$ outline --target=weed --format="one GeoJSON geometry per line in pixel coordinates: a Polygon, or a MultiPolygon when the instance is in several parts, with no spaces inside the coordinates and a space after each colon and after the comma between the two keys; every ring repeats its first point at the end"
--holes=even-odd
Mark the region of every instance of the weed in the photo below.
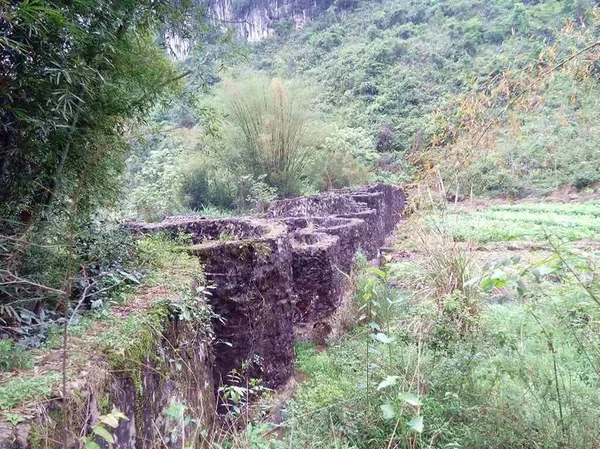
{"type": "Polygon", "coordinates": [[[15,345],[13,341],[8,339],[6,340],[0,340],[0,371],[11,371],[15,369],[28,369],[32,366],[33,360],[31,354],[23,349],[15,345]]]}
{"type": "Polygon", "coordinates": [[[52,393],[52,389],[59,381],[61,376],[59,372],[55,371],[33,376],[23,376],[4,382],[0,388],[0,410],[9,410],[19,405],[30,401],[43,399],[49,397],[52,393]]]}
{"type": "MultiPolygon", "coordinates": [[[[553,238],[558,255],[536,259],[533,253],[522,259],[510,254],[484,265],[468,245],[455,242],[444,233],[439,218],[413,223],[419,234],[403,243],[416,253],[412,261],[389,264],[382,277],[365,267],[356,281],[355,299],[363,304],[363,313],[379,311],[373,300],[382,294],[372,276],[387,282],[391,297],[399,294],[411,299],[395,304],[388,322],[371,313],[368,321],[320,352],[307,343],[297,345],[298,367],[307,378],[299,387],[289,412],[287,448],[315,448],[345,447],[468,448],[492,447],[505,448],[588,448],[597,444],[596,423],[599,418],[598,368],[600,364],[599,339],[600,308],[595,300],[599,291],[597,255],[587,247],[584,252],[553,238]],[[398,294],[393,286],[410,289],[398,294]],[[509,298],[499,303],[498,296],[509,298]]],[[[571,215],[562,205],[519,205],[524,209],[545,211],[546,226],[561,227],[571,239],[574,235],[562,221],[571,215]]],[[[490,212],[454,212],[443,215],[446,220],[453,213],[474,227],[471,235],[481,236],[478,217],[490,212]]],[[[526,230],[532,226],[533,217],[523,209],[513,226],[526,230]]],[[[578,216],[593,216],[596,205],[577,205],[578,216]]],[[[490,211],[499,214],[513,206],[497,206],[490,211]]],[[[582,232],[583,221],[573,220],[574,227],[582,232]]],[[[495,224],[500,233],[503,225],[495,224]]]]}

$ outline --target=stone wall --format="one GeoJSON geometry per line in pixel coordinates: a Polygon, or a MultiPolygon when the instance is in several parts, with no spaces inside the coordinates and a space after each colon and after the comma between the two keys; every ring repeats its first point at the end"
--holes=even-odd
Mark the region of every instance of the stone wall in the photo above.
{"type": "MultiPolygon", "coordinates": [[[[62,430],[66,420],[68,430],[67,447],[71,449],[84,448],[83,437],[92,434],[92,427],[114,407],[126,416],[127,420],[120,420],[116,429],[106,426],[114,440],[113,449],[152,449],[158,447],[167,447],[171,449],[182,449],[190,447],[189,441],[197,440],[200,432],[210,429],[215,421],[216,404],[212,376],[213,354],[210,342],[205,337],[205,324],[191,325],[172,318],[165,318],[163,325],[140,360],[129,359],[127,353],[119,362],[109,361],[105,355],[87,347],[87,365],[74,367],[70,361],[75,357],[82,357],[79,351],[69,357],[66,411],[65,417],[62,398],[59,391],[50,399],[18,410],[21,421],[13,424],[0,415],[0,449],[60,448],[64,439],[62,430]],[[180,422],[168,417],[166,411],[175,404],[185,405],[185,414],[196,419],[187,424],[182,438],[180,422]]],[[[94,441],[102,448],[108,447],[104,439],[97,437],[94,441]]],[[[48,355],[61,361],[62,353],[60,349],[48,355]]]]}
{"type": "Polygon", "coordinates": [[[142,233],[164,230],[174,235],[184,232],[191,235],[194,245],[190,250],[204,267],[206,279],[216,287],[210,301],[214,310],[224,320],[214,322],[216,335],[214,375],[215,385],[226,383],[226,376],[231,370],[246,366],[245,375],[260,378],[267,387],[274,388],[286,382],[292,374],[294,363],[294,326],[314,324],[334,312],[342,300],[344,273],[349,272],[354,255],[360,250],[369,257],[376,257],[387,236],[400,220],[406,203],[404,191],[398,187],[378,183],[361,189],[345,189],[317,195],[274,201],[259,215],[249,218],[208,219],[198,216],[168,218],[157,224],[131,223],[130,228],[142,233]]]}
{"type": "MultiPolygon", "coordinates": [[[[184,438],[173,436],[180,425],[167,417],[169,406],[186,404],[186,414],[198,420],[186,427],[185,444],[197,439],[200,429],[210,429],[215,418],[215,393],[220,384],[229,384],[228,374],[234,370],[249,378],[260,378],[266,387],[275,388],[290,380],[294,369],[294,327],[320,324],[337,309],[342,299],[345,273],[349,272],[354,255],[360,250],[372,258],[376,256],[386,237],[400,220],[405,204],[404,190],[388,185],[378,184],[357,190],[340,190],[325,194],[274,201],[258,216],[243,218],[209,219],[197,216],[170,217],[157,224],[129,223],[128,228],[137,233],[165,231],[175,237],[182,232],[190,235],[193,243],[187,250],[197,257],[208,281],[214,286],[209,301],[219,317],[212,322],[214,334],[207,338],[207,323],[187,324],[165,310],[161,314],[160,327],[147,343],[142,335],[138,359],[124,352],[117,363],[93,352],[85,354],[86,368],[69,374],[67,416],[62,415],[62,399],[58,395],[27,412],[27,419],[15,425],[0,417],[0,448],[28,449],[37,444],[50,448],[59,446],[63,419],[74,432],[68,443],[69,448],[81,447],[81,436],[89,434],[101,415],[111,411],[105,407],[113,405],[127,416],[112,433],[115,449],[148,449],[152,447],[182,448],[184,438]]],[[[146,317],[151,312],[142,306],[130,304],[123,308],[146,317]]],[[[62,353],[56,349],[56,359],[61,361],[62,353]]]]}

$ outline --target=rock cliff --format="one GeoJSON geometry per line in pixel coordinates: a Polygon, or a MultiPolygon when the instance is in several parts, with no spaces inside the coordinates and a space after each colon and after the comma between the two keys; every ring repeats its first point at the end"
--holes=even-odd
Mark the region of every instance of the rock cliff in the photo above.
{"type": "Polygon", "coordinates": [[[281,20],[289,20],[284,26],[291,26],[300,30],[320,12],[325,10],[334,3],[333,0],[214,0],[209,3],[209,8],[216,22],[233,28],[237,35],[253,42],[275,35],[279,26],[283,25],[281,20]]]}

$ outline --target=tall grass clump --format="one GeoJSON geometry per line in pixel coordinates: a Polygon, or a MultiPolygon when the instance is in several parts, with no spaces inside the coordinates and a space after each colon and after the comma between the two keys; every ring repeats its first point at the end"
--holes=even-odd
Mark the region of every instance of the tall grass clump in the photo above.
{"type": "Polygon", "coordinates": [[[225,135],[230,150],[227,156],[227,163],[235,173],[242,175],[251,175],[255,178],[263,178],[268,185],[276,188],[281,196],[290,195],[302,193],[302,182],[307,164],[319,141],[319,128],[316,117],[310,110],[309,106],[298,92],[287,88],[279,78],[269,82],[264,77],[242,83],[226,83],[227,99],[225,103],[226,123],[225,135]]]}

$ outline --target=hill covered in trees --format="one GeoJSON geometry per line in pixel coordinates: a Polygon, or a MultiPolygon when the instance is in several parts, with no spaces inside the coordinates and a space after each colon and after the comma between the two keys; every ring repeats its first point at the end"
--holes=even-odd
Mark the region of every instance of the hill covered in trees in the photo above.
{"type": "Polygon", "coordinates": [[[544,193],[563,184],[580,188],[600,181],[600,174],[590,166],[598,166],[598,144],[593,110],[598,107],[599,48],[596,44],[600,35],[594,2],[430,1],[384,1],[358,2],[348,9],[334,5],[304,30],[281,32],[278,38],[264,41],[253,49],[253,66],[272,75],[303,80],[307,84],[317,88],[320,109],[346,126],[363,130],[374,140],[374,148],[397,162],[393,170],[416,170],[438,164],[445,182],[453,182],[457,170],[462,182],[474,185],[477,193],[518,196],[544,193]],[[482,134],[487,126],[489,135],[465,149],[464,139],[470,134],[482,134]],[[455,166],[448,166],[448,151],[461,153],[462,158],[451,158],[455,166]],[[478,153],[469,160],[468,152],[478,153]],[[435,153],[445,155],[436,159],[435,153]]]}
{"type": "MultiPolygon", "coordinates": [[[[203,75],[201,81],[190,84],[207,88],[198,103],[156,117],[160,127],[148,130],[149,144],[138,142],[143,155],[167,159],[180,169],[161,170],[168,178],[153,180],[154,202],[164,204],[162,213],[197,208],[239,209],[269,197],[284,194],[268,172],[283,161],[254,162],[252,167],[239,164],[239,144],[231,142],[244,124],[232,122],[230,100],[237,96],[254,115],[269,114],[255,99],[279,93],[291,103],[299,104],[312,117],[305,123],[310,137],[300,153],[310,154],[296,169],[294,185],[287,193],[299,194],[375,180],[395,182],[422,182],[451,196],[484,195],[515,198],[549,193],[563,187],[574,190],[590,188],[600,180],[595,112],[599,103],[599,12],[592,1],[509,2],[384,0],[363,2],[330,2],[311,9],[302,3],[215,2],[224,30],[230,21],[238,37],[224,70],[209,71],[192,57],[184,64],[203,75]],[[247,30],[257,28],[253,33],[271,37],[246,42],[247,30]],[[279,88],[267,87],[274,77],[279,88]]],[[[128,210],[140,212],[145,208],[136,197],[148,187],[134,163],[133,199],[128,210]]],[[[257,129],[255,139],[272,131],[257,129]]]]}

